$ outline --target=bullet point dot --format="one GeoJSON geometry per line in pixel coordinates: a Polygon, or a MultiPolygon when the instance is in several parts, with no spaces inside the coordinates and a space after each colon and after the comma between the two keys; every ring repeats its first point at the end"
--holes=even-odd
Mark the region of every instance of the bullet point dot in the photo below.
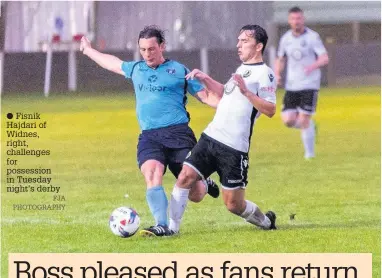
{"type": "Polygon", "coordinates": [[[8,119],[12,119],[13,118],[13,114],[12,113],[8,113],[7,116],[8,119]]]}

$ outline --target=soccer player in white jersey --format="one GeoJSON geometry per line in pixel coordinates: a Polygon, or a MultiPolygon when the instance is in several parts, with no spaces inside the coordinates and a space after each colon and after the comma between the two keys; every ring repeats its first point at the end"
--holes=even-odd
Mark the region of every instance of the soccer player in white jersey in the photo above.
{"type": "Polygon", "coordinates": [[[188,78],[195,78],[200,80],[210,94],[214,94],[220,98],[214,118],[204,131],[199,141],[187,156],[180,174],[172,192],[170,207],[170,223],[169,228],[175,233],[179,232],[181,220],[187,203],[190,190],[194,182],[209,176],[214,172],[218,173],[222,187],[223,198],[225,205],[229,211],[241,217],[250,223],[267,230],[275,229],[276,214],[269,210],[265,215],[256,204],[245,199],[245,189],[247,185],[247,175],[249,164],[249,159],[248,155],[253,126],[260,113],[272,118],[276,111],[276,82],[273,71],[263,61],[263,54],[268,38],[266,31],[258,25],[245,25],[240,31],[237,44],[238,54],[242,63],[224,86],[199,70],[194,70],[185,77],[188,78]]]}
{"type": "Polygon", "coordinates": [[[278,85],[281,85],[281,74],[285,66],[285,61],[287,57],[287,69],[285,89],[286,91],[283,102],[282,115],[282,120],[287,127],[301,129],[301,135],[304,146],[306,159],[311,159],[316,155],[314,150],[316,133],[314,121],[311,118],[316,110],[317,99],[320,86],[321,76],[320,67],[328,64],[329,60],[326,50],[318,34],[304,25],[305,18],[302,10],[298,7],[294,7],[289,10],[288,21],[290,28],[281,38],[279,45],[275,67],[275,73],[278,85]]]}

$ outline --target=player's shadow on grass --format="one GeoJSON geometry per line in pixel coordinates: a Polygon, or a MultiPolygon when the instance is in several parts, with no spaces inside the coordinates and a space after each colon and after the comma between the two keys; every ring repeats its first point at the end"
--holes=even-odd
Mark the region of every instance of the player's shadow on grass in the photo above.
{"type": "Polygon", "coordinates": [[[279,231],[280,230],[286,230],[307,229],[315,229],[338,228],[351,228],[349,229],[356,228],[377,228],[377,230],[380,226],[380,220],[378,219],[374,219],[374,220],[352,221],[347,222],[325,223],[306,223],[297,221],[288,223],[284,223],[278,226],[279,231]]]}
{"type": "MultiPolygon", "coordinates": [[[[307,229],[327,229],[340,228],[344,229],[365,228],[371,228],[380,229],[380,220],[378,219],[371,220],[355,221],[344,222],[328,223],[306,223],[299,221],[291,221],[288,223],[282,223],[277,225],[277,230],[273,232],[282,231],[294,230],[307,229]]],[[[249,231],[258,232],[267,232],[269,231],[262,230],[248,223],[243,222],[234,223],[226,224],[222,225],[217,222],[213,222],[209,229],[202,229],[198,230],[198,234],[210,234],[211,230],[217,232],[223,229],[225,234],[234,233],[240,231],[245,232],[249,231]]],[[[184,231],[184,234],[188,234],[188,231],[184,231]]]]}

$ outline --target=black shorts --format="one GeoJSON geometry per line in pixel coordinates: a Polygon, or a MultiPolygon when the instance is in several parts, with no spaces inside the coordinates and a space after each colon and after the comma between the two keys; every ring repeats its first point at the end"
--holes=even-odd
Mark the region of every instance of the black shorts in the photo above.
{"type": "Polygon", "coordinates": [[[220,178],[220,182],[225,189],[245,188],[247,184],[248,160],[248,154],[234,149],[226,145],[225,145],[203,133],[197,144],[188,155],[184,163],[184,164],[193,168],[202,178],[206,178],[216,171],[220,178]]]}
{"type": "Polygon", "coordinates": [[[314,114],[316,110],[318,94],[318,90],[302,90],[300,91],[286,91],[283,102],[283,106],[282,111],[292,110],[297,112],[301,112],[307,114],[314,114]]]}
{"type": "Polygon", "coordinates": [[[137,149],[137,157],[139,168],[141,168],[142,164],[148,160],[155,160],[161,162],[165,167],[164,173],[166,171],[167,165],[176,178],[177,178],[182,168],[183,163],[187,155],[197,142],[194,134],[191,128],[186,124],[180,124],[178,125],[156,129],[142,131],[139,137],[137,149]]]}

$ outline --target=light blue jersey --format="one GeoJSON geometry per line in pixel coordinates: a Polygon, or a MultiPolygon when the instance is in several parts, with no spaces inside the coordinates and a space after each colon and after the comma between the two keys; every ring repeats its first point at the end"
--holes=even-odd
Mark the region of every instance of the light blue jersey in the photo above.
{"type": "Polygon", "coordinates": [[[154,69],[149,67],[144,61],[134,62],[123,62],[122,67],[126,78],[132,79],[135,91],[136,99],[136,112],[141,130],[146,130],[160,128],[189,122],[189,115],[185,107],[187,100],[186,94],[187,90],[192,96],[203,89],[202,84],[196,80],[186,80],[185,75],[190,72],[185,66],[175,61],[167,60],[154,69]]]}

